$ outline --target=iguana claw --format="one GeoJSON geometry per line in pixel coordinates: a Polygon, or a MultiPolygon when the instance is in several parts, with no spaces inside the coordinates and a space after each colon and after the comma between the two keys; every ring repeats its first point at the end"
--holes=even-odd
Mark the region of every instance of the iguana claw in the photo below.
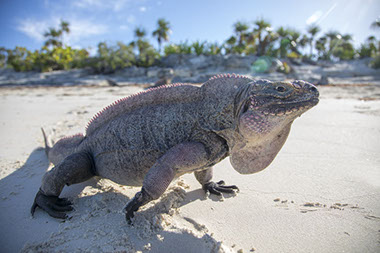
{"type": "Polygon", "coordinates": [[[144,189],[143,189],[135,195],[127,204],[124,208],[123,211],[124,212],[126,216],[126,222],[127,220],[128,224],[132,224],[132,220],[131,220],[134,216],[134,212],[136,212],[139,208],[140,207],[145,204],[152,200],[152,198],[146,193],[144,189]]]}
{"type": "Polygon", "coordinates": [[[226,186],[224,181],[222,180],[216,183],[211,181],[203,185],[203,189],[207,192],[209,192],[212,194],[218,195],[219,196],[223,194],[221,193],[232,193],[239,192],[239,188],[235,185],[226,186]]]}
{"type": "Polygon", "coordinates": [[[72,203],[68,200],[64,198],[60,198],[56,196],[48,196],[44,194],[40,189],[36,195],[34,202],[32,206],[31,211],[32,216],[33,216],[36,209],[38,207],[45,211],[51,216],[55,218],[64,219],[65,219],[69,218],[67,214],[63,212],[71,211],[73,210],[72,203]]]}

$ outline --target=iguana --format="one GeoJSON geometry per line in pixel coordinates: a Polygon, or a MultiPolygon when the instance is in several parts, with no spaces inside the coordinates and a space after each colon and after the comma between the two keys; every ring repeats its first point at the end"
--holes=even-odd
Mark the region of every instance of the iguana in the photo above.
{"type": "Polygon", "coordinates": [[[242,174],[250,174],[263,170],[271,163],[287,139],[291,125],[296,118],[318,103],[319,92],[315,86],[305,81],[281,82],[273,82],[266,80],[255,80],[250,77],[232,74],[224,74],[213,77],[200,86],[185,84],[175,84],[151,89],[119,100],[103,109],[92,118],[87,126],[85,135],[79,134],[59,140],[53,147],[49,147],[44,133],[47,154],[49,159],[55,166],[44,175],[40,189],[35,198],[31,211],[32,216],[38,206],[54,218],[67,218],[66,211],[73,210],[70,201],[59,197],[64,186],[83,182],[95,176],[106,178],[123,185],[143,187],[127,204],[124,211],[129,222],[139,208],[152,200],[157,199],[163,194],[173,179],[186,173],[194,172],[196,178],[205,190],[213,194],[230,193],[239,189],[235,186],[226,186],[223,181],[216,183],[211,181],[213,172],[212,166],[228,156],[234,169],[242,174]]]}

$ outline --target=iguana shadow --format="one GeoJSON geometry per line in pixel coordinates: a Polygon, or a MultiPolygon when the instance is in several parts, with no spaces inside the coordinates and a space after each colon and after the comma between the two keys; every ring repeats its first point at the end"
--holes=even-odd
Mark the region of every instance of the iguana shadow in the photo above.
{"type": "MultiPolygon", "coordinates": [[[[51,235],[62,230],[62,221],[50,217],[44,212],[36,211],[35,218],[31,218],[30,210],[35,195],[38,190],[43,176],[50,166],[43,147],[38,147],[32,151],[24,164],[13,172],[0,180],[0,207],[2,211],[0,218],[0,242],[5,252],[19,252],[26,245],[31,247],[45,245],[46,240],[51,240],[51,235]]],[[[76,210],[68,214],[73,216],[72,220],[67,221],[63,225],[79,224],[78,228],[70,229],[67,233],[73,233],[82,226],[94,223],[98,226],[103,223],[107,224],[106,214],[113,212],[110,228],[108,232],[112,232],[112,226],[126,227],[128,231],[134,228],[128,227],[121,209],[129,200],[128,196],[114,191],[101,191],[91,196],[77,197],[86,186],[98,187],[96,179],[91,179],[85,182],[66,187],[62,193],[62,197],[68,197],[74,200],[76,210]],[[94,214],[95,209],[99,210],[97,220],[94,214]],[[119,221],[115,226],[115,219],[119,221]],[[82,223],[87,220],[88,224],[82,223]]],[[[151,242],[152,252],[177,252],[171,243],[182,247],[182,252],[208,252],[220,244],[212,237],[205,235],[201,237],[185,231],[179,233],[163,230],[155,231],[163,236],[164,240],[138,239],[133,241],[136,247],[142,250],[147,243],[151,242]],[[176,242],[183,242],[181,245],[176,242]]],[[[161,197],[152,207],[142,211],[141,215],[149,221],[159,214],[168,212],[168,208],[164,208],[167,204],[167,199],[161,197]]],[[[200,198],[206,198],[202,189],[198,189],[186,194],[185,200],[179,203],[179,207],[200,198]]],[[[169,191],[167,195],[172,195],[174,191],[169,191]]],[[[175,200],[176,196],[170,196],[175,200]]],[[[65,243],[70,244],[70,240],[65,243]]]]}

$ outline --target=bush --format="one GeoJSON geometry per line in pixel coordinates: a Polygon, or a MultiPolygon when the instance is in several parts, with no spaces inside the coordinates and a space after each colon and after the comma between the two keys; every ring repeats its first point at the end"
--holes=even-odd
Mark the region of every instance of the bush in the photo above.
{"type": "Polygon", "coordinates": [[[364,58],[371,57],[372,53],[372,49],[368,46],[363,44],[362,43],[360,47],[357,51],[357,54],[358,52],[360,58],[364,58]]]}
{"type": "Polygon", "coordinates": [[[210,43],[208,44],[207,45],[206,54],[209,55],[220,55],[222,50],[222,46],[221,46],[217,43],[210,43]]]}
{"type": "Polygon", "coordinates": [[[16,71],[29,71],[33,69],[33,57],[31,52],[25,48],[23,47],[16,47],[15,49],[11,50],[7,49],[7,65],[11,67],[16,71]]]}
{"type": "Polygon", "coordinates": [[[57,47],[50,49],[44,46],[40,51],[36,50],[32,52],[23,47],[17,47],[12,50],[7,50],[7,65],[11,67],[16,71],[39,71],[44,72],[56,70],[67,70],[73,68],[81,68],[85,66],[85,61],[88,57],[88,53],[85,49],[77,50],[70,47],[57,47]]]}
{"type": "Polygon", "coordinates": [[[124,44],[119,41],[116,46],[110,47],[104,42],[98,44],[98,51],[97,55],[89,60],[88,64],[95,72],[100,73],[112,73],[119,69],[132,66],[136,61],[135,56],[133,50],[133,46],[124,44]]]}
{"type": "Polygon", "coordinates": [[[164,55],[167,56],[171,54],[193,54],[193,53],[197,55],[214,55],[221,54],[222,52],[222,46],[218,45],[218,43],[207,43],[206,41],[202,42],[198,41],[196,41],[188,45],[188,42],[182,42],[178,44],[170,44],[164,47],[164,55]]]}
{"type": "Polygon", "coordinates": [[[172,44],[170,44],[164,47],[164,55],[167,56],[173,54],[179,54],[179,49],[178,45],[172,44]]]}
{"type": "Polygon", "coordinates": [[[171,54],[191,54],[192,52],[192,46],[187,43],[189,42],[182,42],[178,44],[170,44],[166,46],[165,45],[164,51],[164,55],[167,56],[171,54]]]}
{"type": "Polygon", "coordinates": [[[197,42],[193,42],[191,46],[195,54],[198,55],[205,54],[206,50],[206,42],[195,41],[197,42]]]}
{"type": "Polygon", "coordinates": [[[0,47],[0,68],[2,68],[6,66],[7,51],[4,47],[0,47]]]}
{"type": "Polygon", "coordinates": [[[137,58],[136,65],[142,67],[148,67],[154,65],[156,62],[160,57],[160,56],[159,52],[155,49],[153,47],[147,40],[139,39],[136,44],[139,53],[137,58]]]}
{"type": "Polygon", "coordinates": [[[352,44],[347,42],[343,42],[343,43],[337,45],[332,51],[333,56],[337,57],[340,60],[351,60],[354,58],[355,52],[354,48],[352,44]]]}
{"type": "Polygon", "coordinates": [[[380,55],[378,55],[371,61],[369,66],[375,69],[380,69],[380,55]]]}

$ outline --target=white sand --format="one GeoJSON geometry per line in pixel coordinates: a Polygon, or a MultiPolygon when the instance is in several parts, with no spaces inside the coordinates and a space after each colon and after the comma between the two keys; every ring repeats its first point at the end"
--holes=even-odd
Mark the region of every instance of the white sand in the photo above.
{"type": "Polygon", "coordinates": [[[0,211],[0,252],[36,251],[43,252],[65,252],[79,251],[96,252],[227,252],[231,251],[256,252],[380,252],[380,88],[376,86],[365,87],[321,87],[321,103],[296,121],[286,144],[273,163],[264,171],[251,175],[241,175],[234,171],[227,159],[215,166],[215,180],[223,179],[229,184],[237,184],[241,191],[235,196],[227,196],[222,200],[214,196],[206,197],[192,174],[186,175],[174,182],[161,199],[143,208],[136,216],[133,227],[127,225],[121,211],[125,204],[139,189],[118,185],[106,180],[91,180],[85,183],[64,188],[63,195],[72,199],[75,205],[75,211],[71,212],[72,219],[62,223],[37,209],[34,219],[30,215],[30,208],[44,172],[49,168],[39,127],[43,126],[50,136],[56,140],[65,135],[82,132],[88,120],[97,111],[117,98],[140,91],[137,87],[121,88],[93,87],[41,88],[14,88],[0,89],[0,211]]]}

